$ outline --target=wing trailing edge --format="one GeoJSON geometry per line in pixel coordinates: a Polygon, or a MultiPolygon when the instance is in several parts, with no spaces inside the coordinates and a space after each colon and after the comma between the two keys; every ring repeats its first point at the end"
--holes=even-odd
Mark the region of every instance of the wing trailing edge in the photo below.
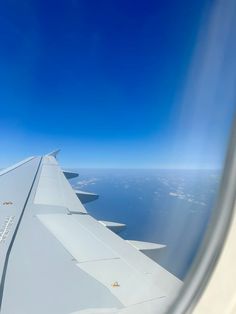
{"type": "Polygon", "coordinates": [[[128,240],[126,241],[138,250],[141,251],[154,250],[161,249],[166,247],[166,245],[155,243],[150,242],[136,241],[132,240],[128,240]]]}
{"type": "Polygon", "coordinates": [[[75,178],[79,176],[80,175],[76,172],[64,170],[63,172],[66,178],[69,179],[75,178]]]}
{"type": "Polygon", "coordinates": [[[116,233],[118,233],[122,231],[126,228],[126,224],[114,222],[106,221],[99,221],[102,225],[106,227],[112,231],[116,233]]]}
{"type": "Polygon", "coordinates": [[[77,196],[81,202],[83,204],[93,201],[97,200],[99,197],[99,195],[94,193],[88,192],[77,190],[75,190],[75,192],[77,196]]]}

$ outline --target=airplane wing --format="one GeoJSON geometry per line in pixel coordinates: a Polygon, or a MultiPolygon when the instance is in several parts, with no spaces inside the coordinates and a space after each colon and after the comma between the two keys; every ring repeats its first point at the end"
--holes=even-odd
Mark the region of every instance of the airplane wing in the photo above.
{"type": "MultiPolygon", "coordinates": [[[[160,249],[160,245],[135,241],[126,241],[113,232],[122,227],[122,224],[98,221],[88,214],[80,200],[81,192],[74,191],[67,179],[76,175],[61,169],[56,159],[56,152],[42,157],[31,157],[0,173],[0,314],[42,314],[123,313],[155,313],[159,310],[165,310],[167,306],[175,297],[182,283],[180,280],[142,253],[146,249],[160,249]]],[[[87,193],[83,198],[87,202],[91,196],[87,193]]]]}

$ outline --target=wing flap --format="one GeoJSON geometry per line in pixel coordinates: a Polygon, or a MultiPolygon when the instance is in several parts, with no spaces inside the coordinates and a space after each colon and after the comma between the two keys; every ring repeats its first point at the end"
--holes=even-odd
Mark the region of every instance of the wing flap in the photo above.
{"type": "Polygon", "coordinates": [[[128,244],[129,243],[138,250],[141,251],[151,250],[155,250],[159,249],[167,247],[166,246],[166,245],[155,243],[149,242],[137,241],[131,240],[127,240],[128,244]]]}
{"type": "Polygon", "coordinates": [[[58,214],[45,214],[37,216],[39,219],[51,232],[61,243],[66,249],[77,261],[82,263],[91,261],[92,262],[99,260],[119,258],[116,254],[103,243],[99,239],[80,224],[79,224],[74,215],[58,214]]]}
{"type": "Polygon", "coordinates": [[[60,242],[64,247],[77,261],[77,266],[94,279],[103,285],[125,306],[129,306],[157,298],[163,298],[167,296],[174,296],[181,283],[178,279],[139,251],[130,244],[122,239],[90,216],[86,214],[73,215],[61,214],[42,214],[37,216],[39,219],[60,242]]]}
{"type": "Polygon", "coordinates": [[[156,285],[155,287],[149,274],[144,274],[135,270],[131,265],[127,264],[125,260],[118,258],[119,259],[106,260],[102,260],[94,262],[78,263],[77,265],[84,271],[104,285],[113,295],[115,295],[124,306],[128,306],[153,299],[154,298],[161,298],[166,296],[156,285]]]}
{"type": "Polygon", "coordinates": [[[125,229],[126,227],[126,225],[122,223],[113,222],[107,221],[99,221],[102,225],[106,227],[112,231],[116,233],[118,233],[125,229]]]}
{"type": "Polygon", "coordinates": [[[69,179],[75,178],[79,176],[79,174],[77,172],[67,171],[64,170],[63,172],[66,178],[69,179]]]}
{"type": "Polygon", "coordinates": [[[99,195],[94,193],[88,192],[77,190],[75,190],[75,192],[77,196],[80,200],[82,204],[83,204],[97,200],[99,197],[99,195]]]}

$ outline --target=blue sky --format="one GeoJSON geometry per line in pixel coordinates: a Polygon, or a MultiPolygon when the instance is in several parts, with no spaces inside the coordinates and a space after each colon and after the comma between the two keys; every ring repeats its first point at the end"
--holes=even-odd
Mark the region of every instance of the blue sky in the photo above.
{"type": "Polygon", "coordinates": [[[234,109],[229,95],[228,99],[221,87],[215,101],[203,102],[220,83],[213,80],[211,71],[202,80],[202,73],[196,73],[200,83],[204,81],[209,93],[196,101],[195,94],[200,94],[194,84],[196,76],[192,72],[191,68],[206,68],[198,65],[199,54],[197,44],[200,40],[206,49],[217,51],[217,47],[207,47],[208,40],[200,34],[202,29],[208,30],[208,17],[213,1],[201,0],[196,1],[190,0],[170,1],[72,0],[62,1],[43,0],[37,1],[27,0],[23,2],[9,1],[2,1],[0,5],[0,43],[0,142],[2,149],[0,165],[5,166],[29,155],[42,154],[57,148],[62,148],[61,160],[63,165],[71,167],[197,168],[215,168],[221,165],[228,133],[234,109]]]}

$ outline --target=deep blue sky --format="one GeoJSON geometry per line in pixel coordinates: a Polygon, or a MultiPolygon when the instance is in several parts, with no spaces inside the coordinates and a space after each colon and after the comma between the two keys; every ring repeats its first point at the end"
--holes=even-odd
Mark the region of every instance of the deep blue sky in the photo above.
{"type": "Polygon", "coordinates": [[[187,104],[190,110],[180,119],[182,110],[180,98],[193,57],[200,27],[205,20],[212,1],[203,0],[141,1],[116,0],[112,1],[70,0],[27,0],[23,1],[3,0],[0,5],[0,138],[1,149],[0,165],[4,166],[32,154],[42,154],[57,148],[62,148],[61,160],[64,165],[70,167],[189,167],[218,167],[222,159],[222,148],[232,115],[232,105],[227,107],[226,113],[222,115],[222,101],[215,104],[214,111],[210,110],[204,116],[204,106],[198,114],[191,111],[191,103],[187,104]],[[196,116],[194,125],[199,125],[191,133],[190,117],[196,116]],[[207,127],[201,127],[202,119],[207,127]]]}

